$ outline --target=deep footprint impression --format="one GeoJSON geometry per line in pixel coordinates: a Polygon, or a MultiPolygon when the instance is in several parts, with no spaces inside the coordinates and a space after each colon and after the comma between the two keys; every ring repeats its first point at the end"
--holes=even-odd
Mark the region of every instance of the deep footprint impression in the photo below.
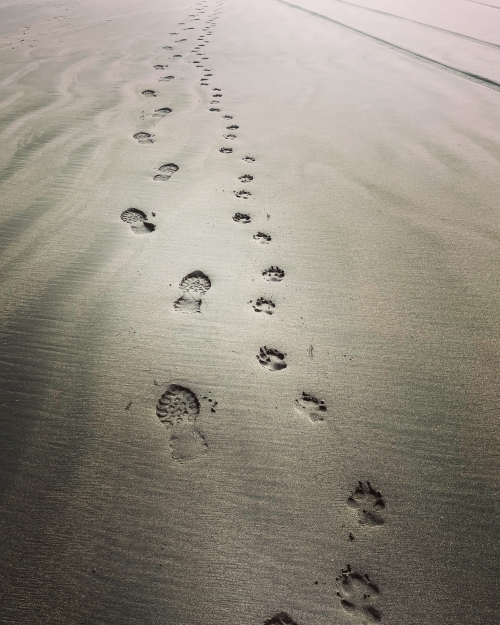
{"type": "Polygon", "coordinates": [[[327,408],[324,401],[319,400],[311,395],[303,392],[301,398],[295,400],[295,410],[301,415],[306,417],[312,422],[324,421],[324,414],[327,410],[327,408]]]}
{"type": "Polygon", "coordinates": [[[252,195],[251,192],[250,192],[246,190],[239,190],[241,191],[236,191],[234,192],[237,198],[246,199],[252,195]]]}
{"type": "Polygon", "coordinates": [[[129,208],[121,213],[121,218],[125,223],[129,223],[133,232],[136,234],[146,234],[154,231],[157,227],[153,224],[148,222],[146,213],[136,208],[129,208]]]}
{"type": "Polygon", "coordinates": [[[275,349],[264,346],[260,348],[259,354],[256,357],[260,364],[265,368],[272,372],[277,371],[284,370],[287,366],[284,360],[287,355],[275,349]]]}
{"type": "Polygon", "coordinates": [[[261,273],[265,280],[273,282],[277,282],[283,280],[285,273],[283,270],[276,266],[272,266],[261,273]]]}
{"type": "Polygon", "coordinates": [[[361,574],[351,569],[349,564],[346,568],[342,570],[340,575],[336,579],[341,582],[337,595],[340,599],[341,604],[348,612],[358,613],[372,621],[380,621],[382,617],[381,612],[373,604],[380,593],[378,586],[372,582],[367,574],[361,574]]]}
{"type": "Polygon", "coordinates": [[[384,524],[384,519],[379,512],[385,509],[385,503],[382,494],[373,488],[369,481],[365,483],[359,481],[357,486],[351,493],[347,500],[348,505],[357,511],[359,516],[359,523],[362,525],[380,525],[384,524]]]}
{"type": "Polygon", "coordinates": [[[201,312],[202,297],[211,287],[211,282],[207,275],[201,271],[197,270],[187,275],[180,282],[179,287],[183,294],[174,304],[174,309],[179,312],[191,314],[201,312]]]}
{"type": "Polygon", "coordinates": [[[275,309],[275,305],[273,301],[269,299],[267,299],[260,297],[256,301],[255,303],[251,302],[256,313],[257,312],[264,312],[270,315],[272,315],[275,309]]]}
{"type": "Polygon", "coordinates": [[[179,170],[179,168],[176,164],[172,163],[168,163],[163,165],[158,168],[159,173],[154,176],[153,180],[158,180],[165,181],[170,179],[171,175],[179,170]]]}
{"type": "Polygon", "coordinates": [[[170,450],[172,457],[180,462],[193,459],[207,452],[207,445],[203,436],[196,427],[195,423],[200,411],[200,404],[195,394],[190,389],[174,384],[170,384],[159,400],[156,406],[156,413],[161,422],[167,426],[173,428],[170,438],[170,450]]]}

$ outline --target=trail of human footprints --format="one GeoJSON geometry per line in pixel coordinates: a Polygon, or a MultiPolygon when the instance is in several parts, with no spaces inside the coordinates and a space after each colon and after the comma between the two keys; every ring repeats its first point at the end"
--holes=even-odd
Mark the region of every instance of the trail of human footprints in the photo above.
{"type": "MultiPolygon", "coordinates": [[[[200,413],[200,401],[191,389],[171,382],[159,398],[156,407],[156,414],[160,422],[170,430],[169,449],[173,458],[181,463],[199,458],[207,453],[208,446],[204,436],[197,426],[197,419],[200,413]]],[[[367,573],[355,570],[348,564],[337,574],[335,594],[341,607],[358,622],[381,622],[383,615],[380,606],[381,589],[367,573]]],[[[351,509],[356,516],[356,524],[348,534],[348,541],[355,542],[357,530],[383,526],[385,522],[385,501],[381,493],[368,481],[359,481],[346,498],[346,510],[351,509]]],[[[203,297],[211,288],[210,277],[198,269],[186,274],[179,283],[180,297],[173,302],[173,311],[186,314],[202,313],[203,297]]],[[[203,49],[208,45],[224,0],[215,4],[215,10],[208,16],[190,53],[202,58],[191,60],[192,64],[204,73],[200,76],[200,86],[209,87],[215,71],[200,62],[210,60],[203,49]]],[[[319,424],[325,420],[327,409],[325,402],[304,391],[294,402],[295,411],[311,424],[319,424]]],[[[276,346],[263,345],[256,355],[256,360],[263,370],[274,373],[287,369],[286,353],[276,346]]],[[[143,209],[127,208],[120,215],[122,221],[129,225],[133,235],[150,234],[157,229],[143,209]]],[[[177,38],[169,45],[162,46],[165,52],[174,52],[176,44],[186,43],[199,26],[188,26],[186,22],[180,22],[181,30],[169,34],[177,38]]],[[[277,307],[273,295],[267,294],[249,302],[255,313],[274,314],[277,307]]],[[[286,271],[274,264],[261,270],[262,283],[276,284],[285,280],[286,271]]],[[[169,162],[157,166],[152,175],[154,181],[166,182],[180,170],[177,164],[169,162]]],[[[298,625],[290,615],[282,610],[264,621],[262,625],[298,625]]],[[[224,141],[235,141],[240,126],[234,122],[232,115],[223,114],[222,119],[226,122],[224,141]]],[[[223,94],[219,87],[212,87],[208,111],[212,113],[221,112],[223,94]]],[[[232,217],[235,224],[245,226],[252,223],[252,213],[236,210],[232,217]]],[[[151,132],[140,130],[132,136],[140,144],[152,144],[156,138],[151,132]]],[[[199,22],[208,7],[207,2],[198,2],[188,22],[199,22]]],[[[259,245],[272,244],[272,235],[266,232],[252,232],[251,239],[259,245]]],[[[170,107],[164,106],[151,111],[150,118],[163,118],[173,111],[170,107]]],[[[241,188],[234,191],[235,201],[246,200],[254,195],[249,189],[241,188]]],[[[255,175],[244,170],[238,177],[239,184],[255,183],[255,175]]],[[[162,95],[158,90],[147,88],[140,93],[143,97],[153,99],[162,95]]],[[[218,149],[222,155],[235,155],[233,146],[224,145],[218,149]]],[[[165,71],[170,65],[163,60],[152,66],[155,71],[165,71]]],[[[254,156],[247,154],[240,159],[249,166],[256,161],[254,156]]],[[[175,80],[175,75],[159,76],[160,83],[175,80]]],[[[172,54],[171,59],[181,58],[182,54],[172,54]]],[[[215,412],[216,402],[211,405],[211,412],[215,412]]]]}

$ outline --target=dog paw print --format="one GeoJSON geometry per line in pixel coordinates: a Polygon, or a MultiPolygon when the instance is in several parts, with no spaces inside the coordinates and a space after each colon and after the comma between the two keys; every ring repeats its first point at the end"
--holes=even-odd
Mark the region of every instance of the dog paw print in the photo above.
{"type": "Polygon", "coordinates": [[[378,622],[382,620],[382,613],[376,605],[378,601],[380,593],[378,586],[373,582],[367,574],[362,574],[351,569],[350,565],[347,566],[336,579],[339,583],[337,595],[343,608],[347,611],[362,618],[364,622],[378,622]]]}
{"type": "Polygon", "coordinates": [[[357,511],[359,516],[359,523],[362,525],[369,525],[374,526],[384,524],[383,511],[385,508],[385,502],[381,493],[372,487],[370,481],[364,482],[359,481],[357,486],[351,493],[347,501],[348,505],[357,511]]]}

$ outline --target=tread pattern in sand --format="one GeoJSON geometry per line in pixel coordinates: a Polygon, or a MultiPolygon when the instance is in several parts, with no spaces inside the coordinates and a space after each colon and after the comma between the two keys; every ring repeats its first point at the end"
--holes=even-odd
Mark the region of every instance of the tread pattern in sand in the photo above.
{"type": "Polygon", "coordinates": [[[186,275],[180,282],[179,288],[184,294],[173,304],[176,311],[189,314],[201,312],[202,299],[204,295],[211,287],[211,282],[208,276],[201,271],[197,270],[186,275]]]}
{"type": "Polygon", "coordinates": [[[191,460],[207,452],[207,444],[203,436],[196,427],[195,423],[200,411],[200,404],[195,394],[188,388],[171,383],[158,401],[156,407],[156,414],[162,423],[172,428],[169,445],[171,454],[174,459],[180,462],[191,460]]]}
{"type": "Polygon", "coordinates": [[[136,208],[129,208],[122,212],[120,216],[123,222],[130,224],[132,231],[136,234],[147,234],[152,232],[156,229],[155,225],[147,221],[147,214],[136,208]]]}

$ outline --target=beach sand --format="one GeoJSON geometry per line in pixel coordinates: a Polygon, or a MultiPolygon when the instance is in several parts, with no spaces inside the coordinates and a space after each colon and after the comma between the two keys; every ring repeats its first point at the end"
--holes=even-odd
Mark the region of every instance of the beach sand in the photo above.
{"type": "Polygon", "coordinates": [[[0,2],[0,173],[1,495],[0,622],[5,624],[334,625],[380,622],[390,625],[492,625],[499,622],[498,505],[499,497],[500,301],[500,6],[499,2],[359,0],[365,8],[336,0],[253,0],[33,2],[0,2]]]}

